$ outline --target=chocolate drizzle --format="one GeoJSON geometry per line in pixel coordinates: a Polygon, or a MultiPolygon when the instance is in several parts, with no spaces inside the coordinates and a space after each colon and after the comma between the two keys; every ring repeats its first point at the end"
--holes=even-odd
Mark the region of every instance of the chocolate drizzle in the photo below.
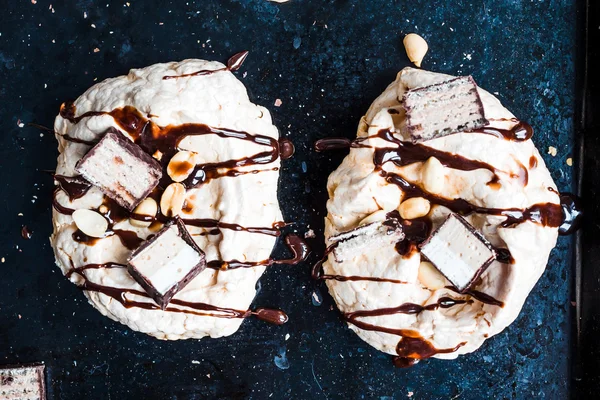
{"type": "Polygon", "coordinates": [[[359,140],[352,140],[345,138],[337,138],[326,138],[315,141],[314,147],[315,151],[320,152],[331,150],[351,148],[366,148],[371,147],[367,145],[363,145],[359,140]]]}
{"type": "Polygon", "coordinates": [[[437,310],[439,308],[449,308],[456,305],[463,304],[468,304],[472,303],[472,300],[457,299],[445,296],[438,299],[437,302],[426,305],[425,306],[414,303],[404,303],[398,307],[377,309],[373,310],[364,310],[356,311],[344,314],[344,318],[349,322],[361,317],[369,317],[390,315],[399,314],[420,314],[420,312],[437,310]]]}
{"type": "Polygon", "coordinates": [[[397,166],[401,167],[418,162],[424,162],[433,157],[437,158],[442,164],[450,168],[466,171],[470,171],[480,169],[486,169],[493,173],[495,178],[497,171],[492,165],[479,161],[466,158],[459,155],[439,150],[421,144],[402,141],[394,137],[392,133],[387,130],[381,130],[374,136],[396,145],[394,148],[376,148],[374,154],[374,164],[379,167],[388,162],[392,162],[397,166]]]}
{"type": "Polygon", "coordinates": [[[77,199],[82,197],[88,192],[92,185],[80,176],[79,175],[71,177],[62,175],[54,175],[54,180],[58,182],[59,187],[68,195],[70,201],[77,199]]]}
{"type": "Polygon", "coordinates": [[[492,215],[505,216],[506,220],[499,225],[502,227],[507,228],[526,221],[534,222],[543,226],[558,227],[563,224],[563,213],[559,204],[551,203],[536,204],[526,209],[510,208],[505,209],[480,207],[470,203],[463,199],[449,199],[429,193],[418,186],[409,182],[404,178],[397,174],[380,170],[379,173],[388,182],[396,185],[401,188],[405,195],[405,199],[415,197],[421,197],[425,198],[434,204],[443,206],[458,214],[467,215],[474,213],[492,215]]]}
{"type": "Polygon", "coordinates": [[[229,270],[241,268],[252,268],[258,266],[269,266],[275,264],[296,265],[303,261],[308,257],[310,250],[306,242],[300,237],[294,234],[289,234],[283,239],[286,245],[293,255],[292,258],[278,260],[271,258],[261,261],[240,261],[236,260],[228,261],[214,260],[207,263],[207,267],[220,270],[229,270]]]}
{"type": "Polygon", "coordinates": [[[522,121],[518,121],[514,126],[509,129],[503,129],[487,126],[474,131],[472,132],[482,133],[492,135],[497,137],[501,139],[518,142],[529,140],[533,135],[533,128],[527,123],[522,121]]]}
{"type": "Polygon", "coordinates": [[[26,225],[24,226],[23,226],[21,230],[21,234],[22,238],[27,240],[32,238],[32,233],[26,225]]]}
{"type": "MultiPolygon", "coordinates": [[[[170,304],[165,311],[228,319],[237,318],[247,318],[252,316],[272,324],[281,325],[287,322],[288,318],[286,314],[280,310],[261,308],[254,311],[250,310],[240,310],[215,306],[210,304],[198,302],[190,302],[177,299],[171,299],[170,304]]],[[[120,303],[126,308],[139,308],[149,310],[162,310],[154,302],[133,300],[130,296],[138,296],[146,299],[150,299],[149,295],[145,292],[133,289],[112,287],[98,284],[90,281],[83,272],[85,269],[94,268],[106,268],[119,267],[120,264],[109,263],[107,264],[93,264],[75,269],[71,269],[66,275],[70,277],[73,273],[78,274],[84,281],[78,286],[83,290],[101,293],[112,298],[120,303]]]]}
{"type": "Polygon", "coordinates": [[[200,70],[192,73],[180,75],[170,76],[163,76],[163,80],[177,79],[186,77],[201,76],[211,75],[218,72],[224,71],[228,71],[233,72],[238,70],[246,59],[248,55],[248,51],[244,51],[234,54],[228,61],[226,67],[221,68],[213,70],[200,70]]]}
{"type": "Polygon", "coordinates": [[[262,234],[272,236],[280,236],[281,232],[280,229],[286,224],[282,222],[273,223],[272,228],[264,227],[244,227],[238,224],[222,222],[214,219],[188,219],[184,218],[183,220],[186,225],[210,229],[219,228],[228,229],[236,231],[245,231],[245,232],[262,234]]]}
{"type": "Polygon", "coordinates": [[[77,229],[72,235],[73,240],[80,243],[90,246],[94,245],[101,239],[113,236],[117,236],[123,245],[125,247],[130,250],[136,249],[144,240],[138,237],[136,233],[133,231],[118,229],[112,229],[110,226],[102,238],[91,237],[82,232],[81,230],[77,229]]]}
{"type": "Polygon", "coordinates": [[[279,140],[279,151],[281,159],[284,160],[291,158],[295,152],[295,148],[292,142],[288,139],[283,138],[279,140]]]}
{"type": "Polygon", "coordinates": [[[452,286],[446,286],[445,288],[453,291],[459,294],[468,295],[482,303],[497,306],[503,308],[505,303],[496,299],[491,296],[480,291],[474,290],[468,290],[462,293],[452,286]]]}
{"type": "Polygon", "coordinates": [[[417,363],[422,359],[429,358],[437,354],[446,353],[453,353],[466,344],[466,342],[462,342],[453,348],[441,349],[435,348],[431,342],[419,337],[403,337],[399,342],[396,348],[398,356],[394,357],[393,362],[396,367],[403,368],[409,367],[417,363]]]}
{"type": "MultiPolygon", "coordinates": [[[[353,313],[343,315],[345,320],[363,330],[374,331],[396,335],[401,337],[396,349],[398,356],[394,357],[394,365],[398,367],[408,367],[415,364],[421,359],[429,358],[437,354],[444,353],[451,353],[457,351],[460,347],[464,346],[466,342],[459,343],[456,347],[445,349],[438,349],[434,347],[432,343],[421,337],[419,333],[413,330],[407,329],[389,328],[371,324],[358,319],[360,317],[353,313]]],[[[395,308],[365,311],[363,312],[373,314],[369,316],[380,316],[394,314],[398,313],[397,308],[395,308]],[[377,313],[382,311],[382,314],[377,313]]]]}
{"type": "Polygon", "coordinates": [[[318,262],[314,264],[311,270],[311,275],[312,279],[319,280],[334,280],[342,282],[351,281],[360,281],[383,282],[398,284],[405,284],[408,283],[404,281],[386,278],[373,277],[359,276],[353,276],[335,275],[323,274],[322,267],[323,264],[327,259],[329,255],[335,248],[340,242],[336,242],[328,247],[325,252],[324,256],[318,262]]]}
{"type": "Polygon", "coordinates": [[[583,209],[581,199],[577,196],[570,193],[562,193],[560,196],[560,204],[564,217],[562,223],[559,227],[559,234],[564,235],[568,235],[579,229],[581,225],[583,217],[583,209]]]}

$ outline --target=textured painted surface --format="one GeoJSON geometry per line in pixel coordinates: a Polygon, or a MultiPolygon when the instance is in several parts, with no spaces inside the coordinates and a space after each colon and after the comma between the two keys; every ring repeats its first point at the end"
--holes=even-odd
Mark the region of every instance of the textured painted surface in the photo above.
{"type": "Polygon", "coordinates": [[[172,3],[163,1],[97,2],[86,0],[55,2],[7,2],[0,21],[0,185],[2,221],[0,229],[0,318],[0,362],[46,361],[51,398],[135,398],[185,399],[208,398],[408,398],[447,399],[566,397],[569,391],[570,283],[570,238],[561,238],[548,267],[515,323],[475,353],[451,362],[432,360],[405,371],[393,368],[389,357],[368,347],[343,325],[324,286],[309,280],[309,263],[294,267],[275,266],[264,275],[255,305],[283,307],[291,318],[282,328],[247,320],[236,335],[224,339],[165,343],[130,331],[98,314],[54,266],[49,242],[51,178],[42,171],[55,168],[55,138],[20,123],[36,122],[50,127],[62,101],[75,98],[96,81],[126,73],[129,68],[194,57],[224,61],[233,53],[247,48],[252,53],[238,74],[248,88],[253,101],[269,107],[283,135],[296,142],[296,156],[284,163],[280,193],[284,214],[300,230],[315,229],[313,262],[322,251],[321,236],[326,196],[326,177],[342,160],[344,153],[315,154],[310,148],[315,139],[330,136],[354,136],[359,117],[402,67],[409,65],[400,40],[405,33],[416,31],[428,39],[430,50],[422,66],[449,74],[473,74],[479,84],[497,95],[517,116],[532,123],[536,131],[534,138],[561,190],[571,190],[572,168],[567,165],[573,137],[575,28],[575,0],[399,1],[326,1],[292,0],[284,5],[258,0],[204,0],[172,3]],[[29,242],[19,235],[23,224],[34,232],[29,242]],[[558,149],[555,158],[546,153],[549,145],[558,149]]]}

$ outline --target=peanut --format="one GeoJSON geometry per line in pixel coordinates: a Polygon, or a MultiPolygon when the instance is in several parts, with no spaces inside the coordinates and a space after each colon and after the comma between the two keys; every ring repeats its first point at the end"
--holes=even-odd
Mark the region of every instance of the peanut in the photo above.
{"type": "Polygon", "coordinates": [[[426,287],[431,290],[437,290],[443,288],[446,284],[446,280],[444,276],[429,262],[421,262],[419,266],[418,275],[418,279],[422,285],[426,287]]]}
{"type": "Polygon", "coordinates": [[[168,217],[172,217],[180,214],[182,210],[183,204],[185,200],[185,187],[180,183],[171,183],[165,190],[161,198],[160,205],[161,210],[162,214],[168,217]]]}
{"type": "Polygon", "coordinates": [[[422,168],[421,175],[423,185],[424,189],[433,194],[440,194],[444,187],[445,180],[445,176],[444,167],[438,159],[434,157],[430,157],[424,164],[422,168]]]}
{"type": "Polygon", "coordinates": [[[421,68],[421,63],[428,50],[428,45],[426,41],[420,36],[414,33],[409,33],[411,34],[406,35],[403,41],[404,46],[408,57],[417,67],[421,68]]]}
{"type": "Polygon", "coordinates": [[[173,156],[169,162],[167,169],[168,174],[174,182],[181,182],[187,178],[196,166],[196,157],[195,153],[188,151],[180,151],[173,156]]]}
{"type": "MultiPolygon", "coordinates": [[[[148,216],[153,217],[157,214],[158,206],[155,200],[151,198],[146,198],[134,209],[134,214],[142,216],[148,216]]],[[[150,226],[151,221],[141,221],[130,217],[130,223],[135,226],[141,228],[150,226]]]]}
{"type": "Polygon", "coordinates": [[[108,227],[108,221],[100,214],[94,211],[86,209],[80,209],[73,212],[72,217],[78,229],[88,236],[99,238],[103,237],[108,227]]]}
{"type": "Polygon", "coordinates": [[[425,216],[429,213],[430,209],[430,202],[426,199],[422,197],[416,197],[414,198],[410,198],[400,204],[398,208],[401,217],[408,220],[418,218],[425,216]]]}

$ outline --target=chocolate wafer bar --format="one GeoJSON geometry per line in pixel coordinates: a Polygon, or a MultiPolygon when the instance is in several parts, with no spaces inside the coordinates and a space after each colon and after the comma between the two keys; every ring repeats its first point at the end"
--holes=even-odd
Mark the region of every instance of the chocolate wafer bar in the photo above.
{"type": "Polygon", "coordinates": [[[109,197],[128,210],[131,211],[157,186],[162,175],[161,165],[141,148],[112,127],[105,135],[76,165],[76,172],[80,174],[88,181],[99,188],[109,197]]]}
{"type": "Polygon", "coordinates": [[[479,277],[496,257],[494,249],[484,236],[479,232],[463,218],[452,212],[438,229],[434,231],[421,246],[421,253],[454,285],[459,292],[464,292],[470,289],[479,277]]]}
{"type": "Polygon", "coordinates": [[[484,115],[484,108],[478,92],[476,83],[471,76],[456,78],[437,84],[409,90],[403,96],[403,106],[406,112],[406,122],[405,127],[413,142],[421,142],[449,135],[455,133],[477,129],[489,124],[484,115]]]}
{"type": "Polygon", "coordinates": [[[405,236],[398,220],[393,218],[388,218],[387,220],[370,223],[329,238],[332,243],[337,243],[333,251],[336,262],[342,262],[360,255],[366,252],[376,250],[382,246],[403,240],[405,236]]]}
{"type": "Polygon", "coordinates": [[[0,366],[0,399],[5,400],[42,400],[46,399],[46,392],[44,372],[45,366],[42,364],[30,364],[28,365],[16,365],[0,366]]]}
{"type": "Polygon", "coordinates": [[[175,294],[181,290],[195,277],[206,268],[206,261],[204,252],[199,248],[187,230],[184,223],[179,217],[175,217],[172,221],[167,224],[155,235],[149,240],[143,243],[132,253],[127,266],[130,275],[138,282],[161,309],[165,309],[175,294]]]}

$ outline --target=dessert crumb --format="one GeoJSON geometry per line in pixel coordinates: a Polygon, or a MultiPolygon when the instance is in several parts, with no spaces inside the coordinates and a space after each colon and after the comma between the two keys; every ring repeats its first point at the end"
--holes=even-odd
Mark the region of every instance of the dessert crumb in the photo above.
{"type": "Polygon", "coordinates": [[[305,233],[304,237],[307,238],[315,238],[316,236],[314,230],[310,229],[305,233]]]}
{"type": "Polygon", "coordinates": [[[414,394],[414,392],[410,391],[407,393],[407,397],[409,397],[409,398],[413,396],[414,394]]]}
{"type": "Polygon", "coordinates": [[[101,50],[100,49],[96,47],[96,48],[93,49],[94,54],[95,53],[97,53],[101,50]]]}
{"type": "Polygon", "coordinates": [[[18,118],[17,125],[19,128],[23,128],[24,127],[24,123],[19,119],[18,118]]]}
{"type": "Polygon", "coordinates": [[[548,149],[548,154],[549,154],[554,157],[555,156],[557,155],[557,149],[555,147],[551,146],[548,149]]]}
{"type": "Polygon", "coordinates": [[[5,263],[6,259],[5,261],[5,257],[2,257],[0,260],[2,263],[5,263]]]}
{"type": "Polygon", "coordinates": [[[191,363],[194,364],[199,364],[201,363],[197,360],[191,360],[191,363]]]}
{"type": "Polygon", "coordinates": [[[572,158],[567,158],[566,160],[566,164],[569,166],[572,166],[573,165],[573,161],[572,158]]]}
{"type": "Polygon", "coordinates": [[[276,107],[280,107],[282,104],[282,103],[281,99],[276,99],[274,103],[275,108],[276,107]]]}
{"type": "Polygon", "coordinates": [[[290,334],[289,333],[285,335],[285,339],[286,341],[290,338],[290,334]]]}

